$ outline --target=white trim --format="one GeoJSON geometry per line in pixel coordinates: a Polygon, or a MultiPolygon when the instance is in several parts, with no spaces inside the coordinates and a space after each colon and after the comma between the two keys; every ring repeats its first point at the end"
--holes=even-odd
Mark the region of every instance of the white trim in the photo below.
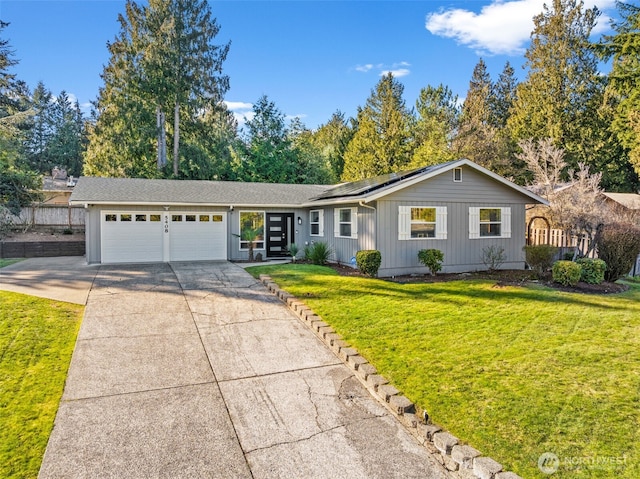
{"type": "Polygon", "coordinates": [[[309,211],[309,235],[315,237],[324,237],[324,209],[313,209],[309,211]],[[318,234],[314,234],[310,231],[313,224],[318,224],[318,230],[319,230],[318,234]],[[312,222],[311,219],[313,212],[318,212],[318,222],[316,223],[312,222]]]}
{"type": "MultiPolygon", "coordinates": [[[[334,208],[334,237],[341,238],[353,239],[357,239],[358,232],[357,223],[358,225],[357,211],[357,207],[349,207],[347,208],[334,208]],[[350,210],[351,212],[350,216],[351,234],[350,236],[344,236],[340,235],[340,210],[350,210]]],[[[342,224],[347,224],[346,222],[342,224]]]]}
{"type": "Polygon", "coordinates": [[[482,207],[469,207],[469,239],[490,239],[511,238],[511,207],[484,206],[482,207]],[[481,224],[480,219],[480,209],[496,209],[500,210],[500,214],[501,236],[481,236],[480,227],[481,224]]]}

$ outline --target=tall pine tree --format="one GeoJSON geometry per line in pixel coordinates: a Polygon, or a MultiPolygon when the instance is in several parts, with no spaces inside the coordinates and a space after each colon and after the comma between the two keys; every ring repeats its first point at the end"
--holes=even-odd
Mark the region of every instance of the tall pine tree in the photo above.
{"type": "MultiPolygon", "coordinates": [[[[172,176],[179,177],[186,171],[180,169],[182,132],[188,133],[187,139],[192,139],[201,129],[199,125],[205,120],[218,119],[229,126],[228,116],[217,112],[225,109],[222,100],[229,86],[229,78],[221,73],[230,46],[213,43],[220,29],[206,0],[151,0],[144,6],[130,0],[126,4],[126,16],[120,15],[121,32],[109,46],[111,58],[103,73],[104,84],[96,104],[98,116],[89,144],[86,169],[89,174],[102,174],[122,176],[162,176],[166,172],[157,172],[166,162],[167,143],[172,142],[173,158],[172,176]],[[112,163],[115,153],[122,153],[117,163],[112,163]],[[128,131],[124,125],[133,126],[128,131]]],[[[192,174],[195,170],[190,166],[185,169],[192,174]]],[[[211,151],[207,154],[212,157],[219,152],[211,151]]],[[[206,177],[212,173],[204,168],[206,177]]]]}
{"type": "Polygon", "coordinates": [[[640,7],[629,3],[617,2],[621,20],[611,23],[616,34],[605,36],[597,48],[603,59],[612,60],[612,68],[608,78],[607,98],[612,104],[614,110],[611,129],[628,153],[630,161],[636,173],[635,184],[628,185],[635,189],[637,188],[637,175],[640,175],[640,7]]]}
{"type": "Polygon", "coordinates": [[[597,123],[598,116],[596,112],[602,100],[602,83],[599,77],[597,59],[588,40],[600,13],[596,8],[584,9],[583,2],[575,0],[553,0],[550,6],[545,5],[542,13],[534,17],[534,30],[531,36],[531,43],[525,55],[528,72],[527,79],[518,85],[516,98],[508,122],[508,126],[515,141],[522,140],[551,138],[556,146],[566,151],[568,164],[574,168],[579,161],[590,164],[598,154],[597,131],[604,126],[597,123]]]}
{"type": "Polygon", "coordinates": [[[357,129],[345,152],[342,180],[347,181],[353,181],[406,169],[410,163],[412,146],[411,141],[411,127],[412,117],[405,105],[403,94],[404,86],[390,73],[383,76],[374,89],[363,108],[359,109],[357,117],[357,129]]]}

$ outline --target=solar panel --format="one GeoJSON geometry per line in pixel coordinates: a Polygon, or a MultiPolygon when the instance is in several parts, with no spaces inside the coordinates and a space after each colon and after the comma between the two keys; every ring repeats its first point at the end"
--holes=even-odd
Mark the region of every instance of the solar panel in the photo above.
{"type": "Polygon", "coordinates": [[[397,172],[381,175],[372,178],[341,184],[329,189],[319,196],[311,199],[316,200],[322,200],[341,197],[358,196],[366,193],[370,193],[374,191],[401,181],[429,171],[441,168],[448,163],[444,163],[401,172],[397,172]]]}

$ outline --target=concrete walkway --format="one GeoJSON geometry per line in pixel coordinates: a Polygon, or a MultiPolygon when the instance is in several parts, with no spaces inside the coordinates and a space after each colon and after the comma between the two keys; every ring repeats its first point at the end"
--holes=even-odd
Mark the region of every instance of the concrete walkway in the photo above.
{"type": "Polygon", "coordinates": [[[100,267],[91,290],[56,421],[41,468],[39,478],[333,478],[446,478],[446,472],[362,385],[325,345],[262,285],[235,264],[212,262],[100,267]]]}

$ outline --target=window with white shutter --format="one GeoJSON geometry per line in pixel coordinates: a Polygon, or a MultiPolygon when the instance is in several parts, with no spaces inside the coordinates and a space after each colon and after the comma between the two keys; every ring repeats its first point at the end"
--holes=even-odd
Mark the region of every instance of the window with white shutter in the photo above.
{"type": "Polygon", "coordinates": [[[348,208],[334,208],[334,237],[353,238],[357,238],[357,207],[352,207],[348,208]]]}
{"type": "Polygon", "coordinates": [[[398,225],[398,240],[423,239],[447,239],[447,208],[442,206],[437,207],[425,206],[399,206],[398,225]]]}
{"type": "Polygon", "coordinates": [[[507,207],[469,207],[469,239],[488,238],[511,238],[511,209],[507,207]]]}

